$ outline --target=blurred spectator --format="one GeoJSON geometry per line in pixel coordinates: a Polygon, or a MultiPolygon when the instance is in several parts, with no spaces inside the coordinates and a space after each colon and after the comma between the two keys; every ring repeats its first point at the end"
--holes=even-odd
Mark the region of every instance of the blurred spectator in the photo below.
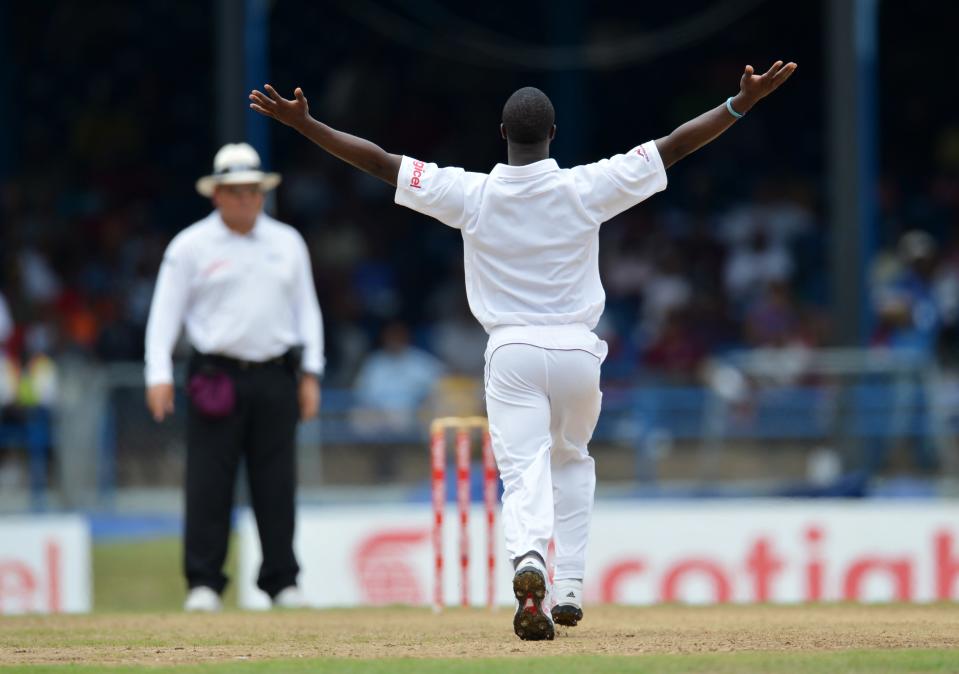
{"type": "Polygon", "coordinates": [[[697,292],[701,291],[713,293],[722,286],[723,271],[726,255],[725,249],[713,232],[713,222],[707,214],[699,213],[691,217],[690,230],[681,240],[678,246],[688,262],[687,275],[697,292]]]}
{"type": "Polygon", "coordinates": [[[762,293],[747,309],[745,319],[745,331],[747,343],[754,347],[786,347],[802,341],[801,319],[787,283],[780,281],[775,281],[766,285],[762,293]]]}
{"type": "Polygon", "coordinates": [[[429,397],[444,369],[443,364],[430,354],[411,345],[409,331],[406,325],[399,321],[392,321],[384,327],[381,337],[382,348],[371,353],[363,364],[357,377],[354,389],[359,409],[355,418],[357,431],[363,433],[392,433],[400,435],[416,432],[420,427],[417,413],[429,397]]]}
{"type": "Polygon", "coordinates": [[[921,231],[909,231],[902,236],[897,247],[898,268],[888,273],[875,291],[876,300],[877,327],[873,340],[874,344],[925,356],[933,356],[940,325],[939,314],[933,287],[936,258],[936,243],[928,233],[921,231]]]}
{"type": "Polygon", "coordinates": [[[450,371],[461,375],[482,376],[484,365],[484,354],[488,337],[480,325],[466,308],[465,312],[455,313],[438,321],[434,327],[431,339],[431,347],[450,371]]]}
{"type": "MultiPolygon", "coordinates": [[[[926,231],[911,230],[902,235],[896,249],[896,264],[890,264],[875,291],[877,323],[872,345],[892,349],[905,355],[924,359],[934,357],[941,323],[933,287],[936,265],[936,242],[926,231]]],[[[916,467],[924,471],[935,470],[939,460],[934,443],[930,440],[932,433],[932,417],[923,412],[929,392],[921,382],[906,377],[898,377],[890,389],[891,398],[889,413],[884,421],[888,426],[886,434],[870,438],[867,444],[866,469],[872,473],[884,467],[891,449],[891,438],[907,436],[911,445],[916,467]],[[917,436],[908,436],[905,429],[916,423],[924,432],[917,436]]]]}
{"type": "Polygon", "coordinates": [[[673,245],[667,245],[659,253],[652,271],[642,284],[642,321],[641,330],[645,339],[657,339],[669,316],[684,308],[690,301],[692,294],[692,288],[685,269],[683,259],[673,245]]]}
{"type": "Polygon", "coordinates": [[[4,346],[13,333],[14,326],[13,319],[6,300],[2,292],[0,292],[0,355],[4,346]]]}
{"type": "Polygon", "coordinates": [[[471,312],[464,291],[463,266],[456,264],[439,290],[430,298],[428,310],[433,325],[429,335],[430,350],[438,356],[450,373],[480,378],[483,373],[485,362],[484,355],[489,337],[471,312]]]}
{"type": "Polygon", "coordinates": [[[14,434],[4,433],[7,445],[0,446],[0,487],[19,487],[26,484],[26,457],[29,452],[40,451],[47,467],[51,465],[52,456],[50,414],[59,394],[57,366],[55,362],[45,351],[36,349],[44,343],[31,335],[25,339],[22,352],[18,354],[0,352],[0,426],[14,434]]]}
{"type": "Polygon", "coordinates": [[[707,352],[695,329],[691,324],[688,312],[675,308],[666,314],[658,335],[643,353],[643,363],[657,375],[672,379],[679,379],[687,383],[692,382],[697,371],[707,352]]]}
{"type": "Polygon", "coordinates": [[[943,332],[940,342],[940,353],[946,356],[953,365],[959,363],[959,241],[953,241],[951,250],[943,254],[934,279],[933,289],[943,332]]]}
{"type": "Polygon", "coordinates": [[[771,240],[769,235],[763,228],[757,227],[751,233],[747,241],[736,246],[729,257],[725,271],[725,285],[733,301],[741,307],[755,298],[757,293],[769,283],[788,281],[792,273],[793,264],[788,251],[783,244],[771,240]]]}
{"type": "Polygon", "coordinates": [[[21,285],[21,290],[26,300],[39,304],[50,302],[56,299],[60,291],[60,282],[45,256],[34,247],[24,247],[20,252],[18,261],[21,285]]]}
{"type": "Polygon", "coordinates": [[[804,203],[802,181],[786,183],[778,176],[775,182],[766,181],[756,190],[751,201],[732,209],[723,216],[720,226],[721,237],[732,248],[747,247],[759,232],[771,242],[772,247],[788,247],[798,238],[812,230],[814,223],[814,218],[804,203]]]}
{"type": "Polygon", "coordinates": [[[330,386],[348,388],[352,385],[370,347],[371,340],[363,326],[363,316],[359,302],[355,294],[341,278],[327,278],[326,287],[335,287],[341,290],[331,296],[324,308],[324,321],[327,326],[326,333],[326,349],[330,365],[324,375],[325,382],[330,386]]]}
{"type": "Polygon", "coordinates": [[[22,408],[27,409],[40,408],[51,409],[55,403],[58,395],[57,376],[57,369],[53,360],[43,352],[39,352],[30,356],[19,370],[17,384],[17,394],[16,403],[22,408]]]}

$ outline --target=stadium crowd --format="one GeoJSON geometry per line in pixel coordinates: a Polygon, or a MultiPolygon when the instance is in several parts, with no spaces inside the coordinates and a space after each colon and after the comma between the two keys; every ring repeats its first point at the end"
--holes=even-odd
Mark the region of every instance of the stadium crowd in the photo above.
{"type": "MultiPolygon", "coordinates": [[[[20,373],[42,372],[39,362],[69,354],[106,361],[141,361],[144,327],[158,265],[170,237],[210,209],[191,187],[215,149],[212,18],[201,3],[172,10],[159,1],[117,9],[96,30],[72,30],[95,16],[67,3],[18,11],[12,50],[26,34],[39,35],[33,72],[22,83],[25,109],[38,110],[54,91],[59,104],[37,115],[16,114],[7,133],[16,147],[17,169],[2,176],[0,215],[0,339],[5,355],[0,400],[6,407],[44,403],[20,373]],[[183,34],[171,45],[152,26],[174,20],[183,34]],[[175,106],[165,95],[177,90],[175,106]]],[[[795,78],[794,94],[772,103],[672,175],[669,191],[603,226],[601,249],[608,308],[598,331],[611,345],[604,375],[609,382],[691,381],[708,355],[738,347],[818,346],[831,344],[823,118],[795,104],[819,98],[823,67],[819,37],[785,45],[809,76],[795,78]]],[[[562,166],[595,160],[667,132],[690,112],[722,100],[743,58],[774,44],[773,37],[715,37],[670,56],[668,80],[654,62],[609,72],[554,75],[469,66],[410,51],[369,31],[337,29],[351,18],[318,21],[308,64],[300,57],[299,24],[319,10],[304,3],[278,3],[272,15],[270,59],[277,87],[304,86],[316,116],[374,139],[389,150],[486,171],[506,152],[496,137],[499,105],[512,89],[531,81],[556,96],[559,132],[555,150],[562,166]],[[622,91],[631,82],[643,82],[630,105],[621,104],[622,91]],[[655,87],[655,100],[632,107],[655,87]],[[417,69],[403,69],[407,57],[420,60],[417,69]]],[[[271,128],[273,167],[285,175],[274,206],[280,218],[299,227],[310,247],[327,340],[326,387],[357,387],[371,400],[385,394],[391,371],[415,372],[410,382],[447,372],[480,376],[485,337],[465,306],[459,234],[393,204],[389,188],[306,149],[282,128],[271,128]]],[[[882,120],[880,251],[869,280],[877,318],[872,344],[943,354],[959,330],[959,128],[934,101],[898,86],[924,52],[900,34],[897,56],[882,61],[881,110],[895,91],[895,107],[882,120]],[[904,141],[905,128],[922,130],[904,141]]],[[[819,25],[818,5],[793,12],[794,33],[819,25]]],[[[885,7],[884,27],[903,19],[899,8],[885,7]]],[[[590,31],[614,31],[614,21],[596,19],[590,31]]],[[[770,20],[759,10],[746,23],[770,20]]],[[[401,404],[402,391],[382,405],[401,404]]]]}

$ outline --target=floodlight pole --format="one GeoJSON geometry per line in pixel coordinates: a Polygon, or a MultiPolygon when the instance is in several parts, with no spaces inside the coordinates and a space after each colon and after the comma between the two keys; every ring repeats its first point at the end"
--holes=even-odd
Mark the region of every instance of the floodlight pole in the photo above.
{"type": "MultiPolygon", "coordinates": [[[[564,167],[587,161],[584,152],[589,128],[585,69],[581,67],[554,71],[547,76],[547,94],[554,103],[557,116],[558,133],[550,148],[550,154],[564,167]]],[[[551,5],[543,14],[547,35],[553,45],[575,45],[584,43],[588,14],[587,4],[582,0],[566,0],[551,5]]]]}
{"type": "MultiPolygon", "coordinates": [[[[16,69],[9,25],[9,21],[11,13],[10,3],[0,2],[0,84],[4,91],[13,92],[17,90],[15,85],[16,69]]],[[[5,106],[0,113],[0,181],[12,173],[16,158],[16,147],[18,115],[14,114],[15,106],[5,106]]]]}
{"type": "Polygon", "coordinates": [[[829,196],[830,265],[832,282],[833,314],[839,343],[848,346],[861,346],[867,344],[874,327],[874,312],[869,291],[869,271],[877,250],[879,221],[878,202],[878,125],[877,78],[878,0],[822,0],[828,35],[826,61],[829,80],[826,99],[828,136],[827,169],[829,196]]]}
{"type": "Polygon", "coordinates": [[[245,18],[244,3],[233,0],[216,0],[215,6],[216,74],[215,80],[216,96],[216,148],[228,142],[237,142],[244,139],[244,110],[242,96],[245,83],[244,34],[243,27],[245,18]]]}
{"type": "MultiPolygon", "coordinates": [[[[269,120],[249,109],[247,95],[254,88],[260,89],[269,77],[269,0],[216,0],[215,10],[216,62],[216,127],[217,147],[228,142],[246,141],[256,149],[266,170],[272,170],[269,120]]],[[[267,199],[267,210],[272,208],[272,193],[267,199]]]]}
{"type": "Polygon", "coordinates": [[[246,139],[259,152],[265,170],[272,170],[269,126],[270,120],[249,109],[247,95],[254,88],[262,89],[263,84],[269,80],[269,0],[245,0],[244,52],[245,80],[242,95],[236,104],[244,111],[246,139]]]}

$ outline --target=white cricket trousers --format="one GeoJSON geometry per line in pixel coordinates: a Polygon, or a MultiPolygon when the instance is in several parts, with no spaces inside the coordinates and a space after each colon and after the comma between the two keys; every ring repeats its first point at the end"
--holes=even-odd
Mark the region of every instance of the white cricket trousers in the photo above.
{"type": "Polygon", "coordinates": [[[555,580],[584,577],[586,549],[595,489],[595,467],[587,448],[598,418],[602,397],[599,387],[600,359],[588,351],[548,349],[525,344],[506,344],[497,348],[488,358],[485,390],[493,451],[504,485],[502,522],[508,556],[512,561],[530,551],[538,552],[545,561],[550,538],[555,542],[555,580]]]}

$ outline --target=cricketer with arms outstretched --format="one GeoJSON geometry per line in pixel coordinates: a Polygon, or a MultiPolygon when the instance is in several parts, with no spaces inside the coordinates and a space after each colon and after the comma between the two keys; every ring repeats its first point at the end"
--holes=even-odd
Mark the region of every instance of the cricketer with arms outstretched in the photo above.
{"type": "Polygon", "coordinates": [[[667,187],[666,168],[716,138],[793,74],[797,64],[777,61],[761,76],[746,65],[737,94],[661,138],[595,163],[562,170],[548,154],[556,130],[553,105],[542,91],[528,86],[511,94],[502,111],[501,137],[506,140],[508,164],[497,164],[489,174],[469,172],[387,152],[372,142],[333,129],[311,117],[304,92],[296,87],[293,100],[283,98],[269,85],[250,94],[251,109],[292,127],[327,152],[396,187],[395,201],[462,231],[467,296],[471,310],[489,334],[486,356],[485,389],[490,430],[495,457],[504,483],[503,522],[507,553],[515,567],[513,587],[518,603],[513,621],[515,634],[526,640],[554,639],[554,622],[572,627],[582,618],[582,583],[595,484],[594,462],[586,449],[601,410],[600,367],[607,353],[606,344],[593,333],[606,302],[598,267],[599,225],[667,187]],[[554,587],[550,589],[544,561],[550,538],[556,543],[554,587]]]}

